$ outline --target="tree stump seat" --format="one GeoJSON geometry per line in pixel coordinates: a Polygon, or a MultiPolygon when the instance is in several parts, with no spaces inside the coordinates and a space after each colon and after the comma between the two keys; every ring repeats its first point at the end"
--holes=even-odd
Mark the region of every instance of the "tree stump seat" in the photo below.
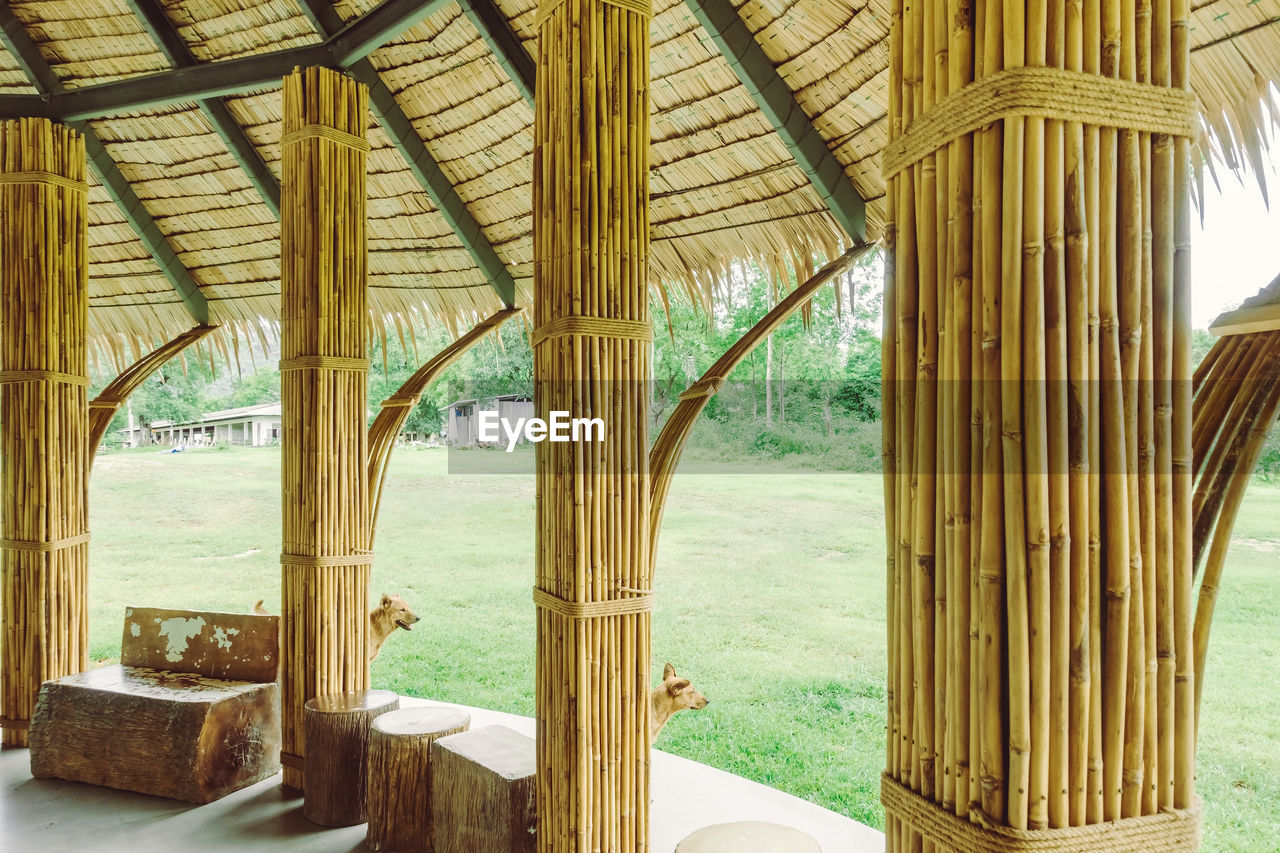
{"type": "Polygon", "coordinates": [[[429,764],[431,743],[439,738],[466,731],[470,725],[470,714],[459,709],[435,706],[405,708],[380,715],[371,725],[368,753],[367,811],[369,820],[365,845],[373,851],[406,850],[430,851],[434,849],[432,823],[432,776],[429,764]]]}
{"type": "Polygon", "coordinates": [[[30,731],[31,771],[36,778],[58,778],[203,804],[268,777],[279,771],[280,733],[279,691],[276,682],[278,617],[127,607],[120,664],[49,680],[40,689],[30,731]]]}
{"type": "Polygon", "coordinates": [[[533,853],[536,849],[536,748],[534,740],[503,726],[493,725],[437,739],[431,745],[431,759],[433,828],[436,853],[533,853]]]}
{"type": "Polygon", "coordinates": [[[359,824],[366,820],[367,754],[371,725],[376,717],[398,709],[399,697],[392,691],[371,689],[322,695],[307,701],[304,707],[304,741],[306,748],[303,815],[317,825],[337,827],[359,824]]]}

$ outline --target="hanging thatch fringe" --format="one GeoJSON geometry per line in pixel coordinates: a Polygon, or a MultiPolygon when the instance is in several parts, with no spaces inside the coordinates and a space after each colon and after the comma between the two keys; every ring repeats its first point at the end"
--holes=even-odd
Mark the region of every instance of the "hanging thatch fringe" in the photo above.
{"type": "Polygon", "coordinates": [[[890,144],[888,199],[884,353],[884,428],[890,673],[886,811],[887,849],[970,849],[965,823],[1007,827],[1018,841],[996,849],[1051,849],[1059,830],[1124,821],[1178,809],[1177,850],[1196,842],[1191,631],[1189,273],[1190,103],[1184,2],[1096,0],[1081,7],[1055,0],[977,7],[961,2],[913,4],[897,0],[891,39],[890,144]],[[1142,110],[1118,102],[1104,117],[1061,102],[1042,80],[1079,81],[1088,76],[1106,77],[1086,90],[1146,93],[1142,110]],[[984,91],[1009,108],[943,133],[937,106],[962,117],[984,91]],[[900,790],[953,816],[954,837],[922,819],[936,812],[904,806],[900,790]],[[911,155],[908,137],[924,134],[938,144],[911,155]],[[1032,78],[1033,90],[1003,94],[1000,86],[1032,78]]]}
{"type": "Polygon", "coordinates": [[[0,374],[0,481],[2,488],[0,559],[3,574],[0,616],[5,632],[0,670],[0,714],[4,746],[26,746],[28,725],[41,682],[87,669],[88,635],[87,578],[88,546],[87,479],[88,475],[87,336],[88,308],[86,166],[84,141],[76,131],[41,119],[0,122],[0,374]]]}
{"type": "Polygon", "coordinates": [[[284,78],[283,136],[316,125],[334,129],[334,133],[302,133],[283,149],[281,343],[282,447],[282,714],[285,787],[301,789],[304,777],[298,766],[306,756],[302,725],[304,703],[315,695],[364,689],[368,687],[367,620],[369,528],[365,418],[367,391],[366,152],[361,144],[368,120],[366,87],[334,71],[308,67],[284,78]]]}
{"type": "Polygon", "coordinates": [[[119,408],[140,385],[158,369],[176,355],[214,331],[216,326],[197,326],[137,359],[106,386],[89,404],[89,424],[88,458],[91,467],[102,438],[119,408]]]}
{"type": "Polygon", "coordinates": [[[472,328],[469,332],[455,340],[421,367],[401,385],[397,392],[382,402],[380,410],[369,428],[368,441],[368,491],[370,500],[369,545],[371,549],[375,533],[380,501],[391,454],[397,437],[423,392],[443,372],[490,333],[524,311],[520,308],[504,308],[472,328]]]}
{"type": "Polygon", "coordinates": [[[571,850],[649,850],[649,682],[650,654],[647,412],[652,353],[647,293],[649,142],[649,15],[631,3],[625,8],[598,0],[550,0],[539,33],[534,170],[535,253],[534,350],[535,404],[539,418],[561,410],[580,418],[602,417],[606,425],[602,441],[544,442],[537,445],[537,779],[538,849],[547,853],[571,850]]]}

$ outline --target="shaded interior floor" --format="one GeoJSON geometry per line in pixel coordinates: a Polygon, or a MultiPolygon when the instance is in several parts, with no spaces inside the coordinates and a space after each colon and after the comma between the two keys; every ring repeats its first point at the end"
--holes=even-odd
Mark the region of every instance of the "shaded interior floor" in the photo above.
{"type": "MultiPolygon", "coordinates": [[[[69,782],[31,778],[28,750],[0,750],[0,850],[57,853],[76,851],[217,851],[363,851],[364,825],[334,829],[319,828],[302,817],[301,799],[283,796],[277,776],[203,806],[69,782]]],[[[679,841],[697,829],[710,824],[743,820],[764,820],[791,826],[813,835],[826,853],[882,853],[884,846],[883,834],[848,818],[758,783],[673,755],[654,750],[652,761],[652,824],[654,853],[671,853],[679,841]]],[[[500,724],[533,736],[534,719],[458,705],[470,713],[472,727],[500,724]]],[[[443,704],[402,697],[400,705],[443,704]]]]}

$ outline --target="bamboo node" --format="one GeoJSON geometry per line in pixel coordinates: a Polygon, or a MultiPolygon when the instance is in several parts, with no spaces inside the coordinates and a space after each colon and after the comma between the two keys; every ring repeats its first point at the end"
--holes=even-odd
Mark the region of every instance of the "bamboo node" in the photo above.
{"type": "Polygon", "coordinates": [[[310,139],[322,139],[340,145],[365,152],[370,151],[370,145],[364,138],[328,126],[316,124],[308,124],[283,136],[281,143],[281,148],[310,139]]]}
{"type": "Polygon", "coordinates": [[[310,568],[323,568],[371,565],[373,561],[373,553],[366,551],[357,551],[356,553],[341,555],[305,555],[281,553],[280,558],[282,566],[296,566],[310,568]]]}
{"type": "Polygon", "coordinates": [[[24,171],[22,172],[0,172],[0,185],[27,184],[36,184],[63,188],[82,193],[88,193],[88,183],[73,179],[52,172],[42,171],[24,171]]]}
{"type": "MultiPolygon", "coordinates": [[[[647,19],[652,17],[652,0],[601,0],[602,3],[633,12],[647,19]]],[[[535,30],[541,29],[542,25],[549,19],[562,4],[565,0],[549,0],[539,6],[535,21],[535,30]]]]}
{"type": "Polygon", "coordinates": [[[532,332],[530,339],[530,347],[535,347],[547,340],[569,336],[588,336],[635,340],[649,342],[653,340],[652,326],[647,322],[583,315],[567,315],[545,324],[532,332]]]}
{"type": "Polygon", "coordinates": [[[26,719],[22,719],[7,717],[0,717],[0,728],[4,728],[18,730],[28,730],[30,727],[30,721],[26,719]]]}
{"type": "Polygon", "coordinates": [[[351,358],[332,356],[315,355],[311,356],[302,356],[289,359],[282,359],[279,363],[279,371],[284,372],[298,370],[319,369],[359,372],[367,372],[370,366],[370,360],[366,358],[351,358]]]}
{"type": "Polygon", "coordinates": [[[652,612],[655,597],[651,591],[643,591],[635,597],[583,602],[569,601],[536,587],[533,591],[533,601],[538,608],[550,610],[569,619],[584,620],[652,612]]]}
{"type": "Polygon", "coordinates": [[[50,552],[62,550],[87,543],[90,539],[90,533],[87,531],[80,534],[49,541],[10,539],[0,539],[0,548],[11,550],[33,552],[50,552]]]}
{"type": "Polygon", "coordinates": [[[725,376],[705,376],[691,384],[677,399],[684,400],[707,396],[713,396],[718,392],[725,382],[725,376]]]}
{"type": "Polygon", "coordinates": [[[29,369],[31,370],[10,370],[0,371],[0,384],[39,381],[48,381],[71,385],[87,387],[90,383],[87,377],[47,370],[29,369]]]}
{"type": "Polygon", "coordinates": [[[1064,853],[1085,849],[1099,853],[1118,853],[1135,850],[1195,851],[1199,848],[1202,807],[1199,798],[1191,809],[1165,809],[1158,813],[1072,827],[1019,830],[992,821],[981,808],[974,807],[969,816],[956,815],[914,792],[885,773],[882,777],[881,800],[888,815],[897,819],[928,842],[933,842],[943,849],[965,850],[971,853],[1064,853]]]}
{"type": "Polygon", "coordinates": [[[1194,96],[1189,91],[1110,78],[1060,68],[1027,66],[994,73],[951,94],[915,120],[884,148],[881,174],[886,179],[964,135],[1011,117],[1033,116],[1182,137],[1196,136],[1198,117],[1194,96]]]}

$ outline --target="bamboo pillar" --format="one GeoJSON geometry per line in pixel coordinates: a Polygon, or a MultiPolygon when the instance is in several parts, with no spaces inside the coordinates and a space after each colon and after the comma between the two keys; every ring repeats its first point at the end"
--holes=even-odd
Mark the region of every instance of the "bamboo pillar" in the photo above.
{"type": "Polygon", "coordinates": [[[285,77],[283,99],[281,374],[282,410],[282,706],[284,783],[287,788],[302,789],[304,756],[303,705],[317,695],[367,689],[367,605],[370,556],[365,414],[367,392],[366,161],[367,88],[328,69],[308,68],[285,77]]]}
{"type": "Polygon", "coordinates": [[[27,746],[29,720],[42,681],[86,670],[88,631],[87,588],[88,536],[87,493],[88,408],[87,403],[87,196],[84,140],[74,131],[43,119],[23,119],[0,123],[0,437],[2,499],[3,661],[0,670],[0,711],[4,746],[27,746]]]}
{"type": "Polygon", "coordinates": [[[1000,4],[894,2],[891,41],[890,139],[884,158],[888,203],[884,359],[889,642],[889,737],[884,785],[887,850],[1003,849],[968,830],[979,823],[1034,850],[1038,834],[1105,822],[1121,846],[1191,849],[1199,842],[1193,759],[1195,678],[1191,653],[1191,389],[1186,244],[1189,205],[1188,138],[1195,130],[1194,103],[1187,88],[1186,0],[1031,0],[1000,4]]]}
{"type": "Polygon", "coordinates": [[[648,94],[650,4],[645,0],[547,0],[540,11],[534,175],[535,266],[534,347],[535,404],[539,418],[556,411],[605,419],[605,440],[538,444],[537,451],[537,780],[538,846],[541,851],[648,851],[649,770],[648,709],[650,654],[648,404],[652,336],[647,299],[649,102],[648,94]]]}

